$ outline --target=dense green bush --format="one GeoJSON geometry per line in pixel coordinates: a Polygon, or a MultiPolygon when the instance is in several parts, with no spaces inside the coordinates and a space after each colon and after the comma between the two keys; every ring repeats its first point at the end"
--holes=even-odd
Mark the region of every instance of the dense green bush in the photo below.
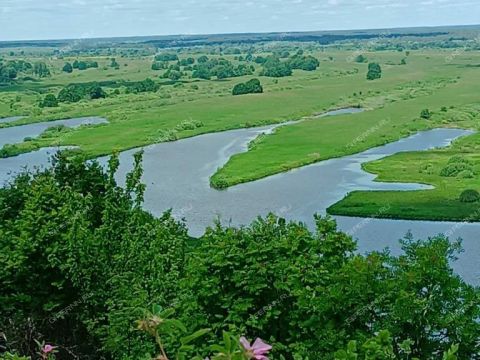
{"type": "Polygon", "coordinates": [[[292,70],[288,63],[284,61],[282,61],[276,57],[270,56],[265,61],[263,64],[263,69],[261,73],[262,76],[273,77],[283,77],[292,75],[292,70]]]}
{"type": "Polygon", "coordinates": [[[263,88],[259,80],[257,79],[252,79],[244,83],[240,83],[235,85],[232,91],[233,96],[234,95],[238,95],[256,93],[263,93],[263,88]]]}
{"type": "Polygon", "coordinates": [[[81,61],[75,60],[72,65],[72,68],[75,69],[82,70],[86,70],[90,68],[98,68],[98,62],[94,61],[81,61]]]}
{"type": "Polygon", "coordinates": [[[71,84],[63,88],[58,94],[57,99],[60,102],[71,102],[69,103],[77,102],[84,99],[94,99],[105,98],[106,94],[102,87],[97,83],[88,83],[82,84],[71,84]]]}
{"type": "Polygon", "coordinates": [[[199,60],[197,64],[192,67],[193,72],[192,77],[197,78],[209,80],[211,77],[215,76],[219,79],[223,79],[248,75],[251,75],[255,70],[253,66],[242,64],[236,66],[228,60],[223,58],[215,59],[208,59],[208,58],[203,61],[199,60]]]}
{"type": "Polygon", "coordinates": [[[47,94],[44,99],[40,102],[40,107],[56,107],[58,106],[58,102],[56,97],[52,94],[47,94]]]}
{"type": "Polygon", "coordinates": [[[163,53],[155,56],[155,61],[161,61],[165,62],[172,61],[177,61],[178,59],[178,55],[173,53],[163,53]]]}
{"type": "Polygon", "coordinates": [[[292,69],[299,69],[307,71],[313,71],[317,69],[319,67],[320,63],[316,58],[310,55],[307,56],[299,55],[298,54],[293,56],[288,60],[287,65],[292,69]]]}
{"type": "MultiPolygon", "coordinates": [[[[228,328],[237,333],[257,334],[265,340],[275,342],[278,349],[297,354],[298,358],[327,358],[348,339],[365,339],[381,329],[387,329],[397,339],[417,338],[413,353],[427,359],[428,348],[447,349],[438,333],[454,331],[455,326],[447,320],[457,305],[473,310],[472,304],[478,304],[478,295],[457,277],[452,275],[448,262],[453,256],[455,247],[442,237],[423,242],[406,239],[403,244],[405,254],[399,259],[383,254],[372,254],[363,258],[353,253],[357,247],[350,237],[337,231],[335,221],[317,217],[317,231],[312,234],[303,224],[287,223],[281,219],[271,217],[257,221],[247,228],[239,229],[217,226],[207,232],[188,265],[187,287],[187,321],[217,329],[228,328]],[[473,300],[466,303],[458,297],[462,293],[473,300]],[[421,289],[435,289],[438,285],[438,291],[425,291],[421,289]]],[[[475,335],[468,329],[458,341],[474,345],[475,335]]],[[[470,319],[467,328],[475,322],[470,319]]]]}
{"type": "Polygon", "coordinates": [[[0,275],[0,328],[7,330],[7,337],[23,353],[28,353],[33,345],[22,337],[29,325],[27,318],[33,319],[36,330],[35,336],[46,338],[57,344],[75,347],[78,354],[88,352],[92,357],[102,352],[115,354],[114,358],[131,357],[151,348],[132,327],[134,321],[141,317],[143,308],[154,302],[166,306],[171,305],[178,292],[179,277],[182,273],[187,236],[185,227],[171,219],[169,212],[157,219],[140,209],[144,186],[138,182],[142,170],[138,167],[128,176],[125,190],[116,186],[113,175],[119,163],[116,158],[111,159],[109,173],[105,174],[100,166],[94,162],[88,164],[78,160],[71,161],[61,156],[56,159],[54,168],[34,175],[22,175],[0,192],[0,242],[1,249],[0,262],[2,269],[0,275]]]}
{"type": "Polygon", "coordinates": [[[135,93],[133,94],[148,92],[155,92],[159,89],[159,85],[156,82],[149,78],[146,79],[142,81],[134,82],[133,82],[126,84],[126,92],[129,93],[135,93]]]}
{"type": "Polygon", "coordinates": [[[19,73],[33,73],[33,65],[30,63],[23,60],[19,60],[5,61],[5,62],[0,58],[0,84],[9,83],[16,79],[19,73]]]}
{"type": "Polygon", "coordinates": [[[428,110],[430,109],[423,109],[420,114],[420,117],[424,119],[430,119],[432,115],[430,111],[428,110]]]}
{"type": "Polygon", "coordinates": [[[471,189],[467,189],[462,192],[460,196],[460,201],[466,203],[471,203],[480,201],[480,194],[478,191],[471,189]]]}
{"type": "Polygon", "coordinates": [[[381,66],[377,63],[369,63],[368,65],[367,80],[373,80],[380,79],[382,75],[382,73],[381,66]]]}
{"type": "Polygon", "coordinates": [[[440,176],[445,177],[455,177],[464,171],[471,171],[472,167],[468,164],[464,163],[451,163],[453,164],[449,164],[441,170],[440,175],[440,176]]]}
{"type": "MultiPolygon", "coordinates": [[[[250,338],[259,337],[274,345],[271,359],[333,359],[335,351],[345,348],[350,340],[363,344],[383,330],[389,331],[392,351],[397,355],[404,340],[412,339],[411,356],[427,360],[459,343],[458,358],[471,359],[479,350],[478,343],[480,307],[478,289],[468,285],[452,271],[451,264],[460,248],[459,244],[440,237],[419,242],[409,237],[403,241],[403,255],[396,257],[387,252],[358,255],[352,237],[337,230],[335,221],[316,216],[316,228],[314,233],[302,223],[288,222],[272,215],[255,221],[249,226],[240,228],[216,225],[198,239],[189,238],[185,225],[174,220],[168,212],[157,218],[142,209],[145,187],[142,183],[141,153],[137,153],[124,187],[117,186],[114,175],[119,165],[118,156],[111,157],[106,171],[94,161],[58,154],[51,169],[21,174],[0,191],[0,329],[4,330],[11,350],[23,355],[34,355],[36,347],[31,338],[59,346],[59,358],[139,359],[156,352],[155,345],[146,334],[135,329],[135,321],[144,317],[144,310],[156,304],[163,309],[173,308],[177,319],[193,330],[211,328],[194,347],[204,357],[211,353],[210,345],[217,343],[224,330],[250,338]]],[[[163,344],[166,349],[178,349],[178,341],[167,336],[163,344]]]]}
{"type": "Polygon", "coordinates": [[[73,68],[71,64],[68,62],[66,62],[62,69],[62,71],[67,73],[71,73],[73,72],[73,68]]]}
{"type": "Polygon", "coordinates": [[[458,176],[464,178],[469,178],[473,177],[475,173],[472,165],[469,160],[461,156],[455,156],[450,158],[446,166],[440,171],[440,176],[447,177],[456,177],[458,176]]]}

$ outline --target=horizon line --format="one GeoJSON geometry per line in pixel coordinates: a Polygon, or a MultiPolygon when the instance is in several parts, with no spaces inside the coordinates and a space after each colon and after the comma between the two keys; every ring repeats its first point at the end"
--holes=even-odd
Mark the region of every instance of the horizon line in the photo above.
{"type": "Polygon", "coordinates": [[[144,38],[155,37],[178,37],[209,36],[232,35],[259,35],[263,34],[267,35],[272,34],[282,34],[311,33],[327,33],[351,31],[368,31],[391,30],[419,29],[466,27],[473,27],[480,26],[480,22],[475,24],[456,24],[434,25],[408,26],[390,27],[368,28],[339,29],[333,30],[334,29],[320,30],[300,30],[278,31],[266,32],[262,31],[258,32],[236,32],[214,33],[194,33],[190,34],[186,33],[182,34],[144,35],[123,35],[105,36],[78,38],[73,37],[61,38],[29,39],[0,40],[0,43],[29,42],[33,42],[50,41],[54,42],[67,41],[92,40],[124,39],[144,38]]]}

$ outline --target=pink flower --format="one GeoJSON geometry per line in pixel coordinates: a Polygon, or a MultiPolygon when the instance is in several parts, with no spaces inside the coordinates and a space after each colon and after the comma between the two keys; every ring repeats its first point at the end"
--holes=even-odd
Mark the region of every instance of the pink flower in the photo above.
{"type": "Polygon", "coordinates": [[[245,337],[241,337],[240,342],[243,348],[244,348],[249,359],[262,360],[268,360],[268,356],[264,356],[273,348],[268,344],[264,343],[260,338],[257,338],[253,344],[254,345],[250,345],[249,341],[245,337]]]}
{"type": "Polygon", "coordinates": [[[43,353],[47,354],[53,351],[54,349],[55,348],[51,345],[48,344],[44,346],[42,350],[43,352],[43,353]]]}

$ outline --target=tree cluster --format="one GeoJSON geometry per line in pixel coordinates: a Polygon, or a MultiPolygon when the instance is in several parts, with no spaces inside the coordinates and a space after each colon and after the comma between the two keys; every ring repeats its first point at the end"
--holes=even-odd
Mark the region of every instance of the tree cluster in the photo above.
{"type": "Polygon", "coordinates": [[[81,61],[75,60],[72,65],[73,69],[84,70],[86,70],[90,68],[98,68],[98,62],[96,61],[81,61]]]}
{"type": "Polygon", "coordinates": [[[287,61],[282,61],[278,58],[273,56],[268,56],[263,63],[263,68],[261,72],[261,76],[274,77],[283,77],[292,75],[292,69],[287,61]]]}
{"type": "Polygon", "coordinates": [[[178,55],[173,53],[161,53],[163,54],[159,54],[154,57],[155,61],[165,62],[172,61],[177,61],[178,59],[178,55]]]}
{"type": "Polygon", "coordinates": [[[133,94],[148,92],[155,92],[159,89],[159,85],[156,82],[149,78],[146,79],[141,81],[127,83],[126,86],[126,92],[129,93],[135,93],[133,94]]]}
{"type": "Polygon", "coordinates": [[[16,79],[19,73],[33,73],[33,65],[27,61],[21,60],[12,60],[3,62],[0,58],[0,84],[5,83],[3,84],[11,83],[15,79],[16,79]]]}
{"type": "Polygon", "coordinates": [[[57,97],[58,102],[63,102],[72,103],[77,102],[81,100],[86,100],[104,98],[106,97],[106,94],[102,87],[97,83],[87,83],[83,84],[71,84],[63,88],[59,93],[57,97]]]}
{"type": "Polygon", "coordinates": [[[292,69],[299,69],[307,71],[313,71],[317,69],[319,67],[320,63],[316,58],[310,55],[305,56],[297,54],[289,58],[287,62],[288,66],[292,69]]]}
{"type": "Polygon", "coordinates": [[[226,59],[222,58],[216,59],[208,59],[207,57],[204,61],[200,61],[200,58],[199,58],[196,65],[192,66],[193,72],[192,77],[197,78],[209,80],[213,77],[217,77],[217,79],[224,79],[234,77],[238,77],[253,74],[254,70],[255,70],[253,66],[244,64],[240,64],[236,66],[230,61],[226,59]]]}

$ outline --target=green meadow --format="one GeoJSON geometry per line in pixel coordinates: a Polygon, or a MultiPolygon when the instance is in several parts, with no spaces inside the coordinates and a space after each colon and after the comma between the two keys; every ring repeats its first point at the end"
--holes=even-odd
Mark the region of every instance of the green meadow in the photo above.
{"type": "MultiPolygon", "coordinates": [[[[296,123],[279,127],[273,134],[257,138],[245,153],[235,155],[211,177],[211,185],[219,189],[258,179],[323,160],[356,153],[403,138],[419,131],[441,127],[450,127],[479,130],[478,112],[480,69],[480,53],[469,51],[463,52],[439,49],[425,49],[409,51],[365,51],[361,54],[382,67],[382,79],[371,81],[366,79],[368,63],[359,63],[351,60],[357,52],[336,47],[309,51],[321,63],[316,71],[294,70],[292,76],[277,78],[261,76],[261,65],[253,63],[256,71],[251,75],[222,79],[205,80],[192,78],[191,74],[174,81],[161,77],[162,72],[151,70],[152,56],[117,57],[118,69],[109,67],[110,56],[94,56],[81,59],[98,62],[99,67],[70,73],[60,71],[64,63],[74,61],[77,57],[58,58],[35,55],[46,62],[52,73],[50,77],[0,87],[0,116],[25,115],[21,120],[0,126],[5,127],[41,121],[89,116],[105,117],[109,124],[46,132],[38,138],[6,146],[2,156],[10,156],[48,146],[76,146],[91,158],[155,143],[226,130],[300,120],[296,123]],[[74,103],[60,103],[58,107],[44,108],[37,106],[47,94],[56,94],[69,83],[84,84],[94,82],[104,85],[108,96],[95,100],[84,100],[74,103]],[[160,86],[158,91],[138,94],[115,91],[126,84],[140,81],[151,77],[160,86]],[[253,78],[260,78],[264,90],[262,94],[231,96],[233,86],[253,78]],[[325,117],[317,116],[325,111],[352,106],[365,108],[363,113],[325,117]],[[428,120],[419,115],[426,108],[433,114],[428,120]]],[[[416,154],[401,154],[365,166],[365,170],[380,174],[379,181],[402,181],[427,183],[435,186],[435,190],[402,194],[394,193],[355,192],[328,210],[333,214],[372,216],[388,201],[393,206],[381,216],[389,217],[433,219],[458,219],[471,212],[473,205],[460,204],[457,197],[463,188],[480,189],[476,170],[473,179],[439,178],[437,170],[452,152],[467,151],[476,168],[479,159],[473,155],[480,143],[480,136],[474,135],[461,141],[445,151],[435,151],[416,154]],[[426,163],[434,169],[428,176],[418,171],[426,163]]],[[[199,57],[202,51],[180,52],[179,58],[199,57]]],[[[234,64],[238,64],[238,56],[222,55],[234,64]]],[[[221,58],[218,54],[209,58],[221,58]]]]}

